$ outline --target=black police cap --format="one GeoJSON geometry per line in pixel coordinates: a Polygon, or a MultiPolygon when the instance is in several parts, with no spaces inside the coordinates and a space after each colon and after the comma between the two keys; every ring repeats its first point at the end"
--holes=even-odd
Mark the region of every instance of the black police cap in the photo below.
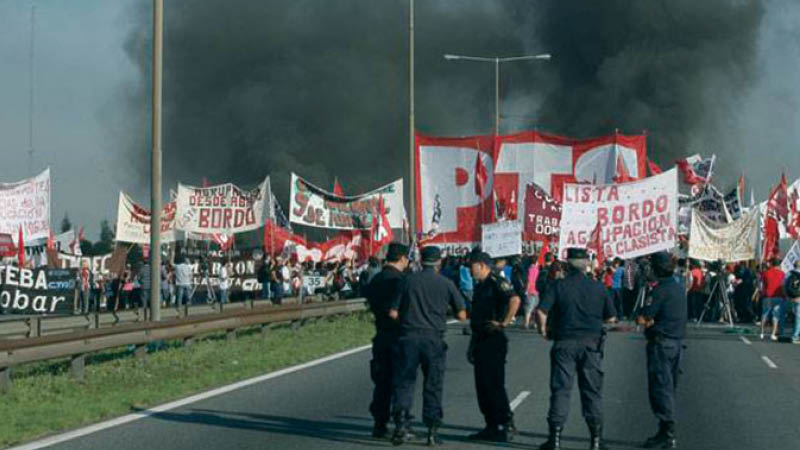
{"type": "Polygon", "coordinates": [[[491,267],[492,263],[492,259],[489,254],[481,251],[472,252],[470,256],[470,264],[478,263],[482,263],[486,265],[491,267]]]}
{"type": "Polygon", "coordinates": [[[421,249],[421,256],[423,264],[435,264],[441,260],[441,251],[438,247],[434,246],[427,246],[421,249]]]}
{"type": "Polygon", "coordinates": [[[394,242],[389,244],[387,251],[386,258],[389,262],[395,262],[399,260],[404,257],[407,257],[409,253],[409,247],[401,243],[394,242]]]}
{"type": "Polygon", "coordinates": [[[582,248],[569,248],[567,251],[567,260],[585,259],[589,258],[587,250],[582,248]]]}

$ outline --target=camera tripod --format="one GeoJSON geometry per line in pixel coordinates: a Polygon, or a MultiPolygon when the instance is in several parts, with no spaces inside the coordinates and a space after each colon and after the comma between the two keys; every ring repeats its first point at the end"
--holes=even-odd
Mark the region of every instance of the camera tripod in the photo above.
{"type": "Polygon", "coordinates": [[[715,292],[719,291],[722,307],[721,313],[724,318],[727,314],[728,323],[730,328],[734,328],[734,316],[736,313],[729,298],[727,290],[727,283],[723,278],[725,274],[720,274],[715,277],[711,292],[703,308],[703,310],[696,322],[696,326],[700,326],[707,312],[710,311],[713,306],[713,302],[718,300],[715,295],[715,292]]]}

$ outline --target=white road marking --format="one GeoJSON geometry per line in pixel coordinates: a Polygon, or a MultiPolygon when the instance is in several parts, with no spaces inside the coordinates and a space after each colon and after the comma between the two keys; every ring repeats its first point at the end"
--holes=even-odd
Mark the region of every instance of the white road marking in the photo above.
{"type": "Polygon", "coordinates": [[[743,336],[740,336],[740,338],[746,345],[750,345],[753,343],[750,340],[743,336]]]}
{"type": "Polygon", "coordinates": [[[777,365],[766,356],[761,356],[762,359],[769,368],[773,369],[777,369],[778,367],[777,365]]]}
{"type": "Polygon", "coordinates": [[[510,403],[510,407],[511,411],[514,411],[531,393],[528,391],[523,391],[510,403]]]}
{"type": "Polygon", "coordinates": [[[127,415],[72,431],[39,440],[13,448],[8,450],[34,450],[47,447],[135,421],[159,413],[178,408],[183,406],[227,393],[268,380],[299,371],[358,353],[371,348],[371,344],[335,354],[306,363],[290,367],[274,372],[238,382],[156,407],[143,411],[127,415]]]}

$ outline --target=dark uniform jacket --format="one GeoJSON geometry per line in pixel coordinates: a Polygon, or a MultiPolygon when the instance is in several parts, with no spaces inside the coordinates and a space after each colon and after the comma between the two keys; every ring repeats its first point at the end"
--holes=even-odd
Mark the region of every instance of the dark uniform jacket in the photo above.
{"type": "Polygon", "coordinates": [[[642,314],[646,318],[654,320],[654,325],[646,330],[645,335],[651,340],[660,338],[675,339],[684,339],[686,332],[687,312],[687,300],[685,292],[673,277],[661,278],[658,284],[652,291],[642,314]]]}
{"type": "Polygon", "coordinates": [[[510,299],[518,295],[510,283],[506,280],[493,272],[482,282],[476,284],[474,290],[472,308],[470,321],[472,330],[478,334],[484,332],[487,324],[491,321],[495,321],[502,322],[506,316],[510,299]]]}
{"type": "Polygon", "coordinates": [[[464,309],[464,302],[461,294],[450,280],[439,274],[433,268],[427,267],[420,272],[410,274],[402,281],[392,303],[392,308],[399,310],[399,325],[403,333],[420,331],[427,332],[435,331],[444,334],[446,330],[447,311],[449,306],[456,312],[464,309]]]}
{"type": "Polygon", "coordinates": [[[405,275],[393,267],[388,265],[383,268],[383,270],[372,277],[364,292],[371,310],[375,316],[375,324],[377,332],[385,332],[394,333],[398,332],[400,328],[398,322],[389,317],[389,310],[391,309],[394,298],[405,275]]]}
{"type": "Polygon", "coordinates": [[[598,338],[602,335],[604,321],[617,315],[611,298],[602,283],[590,279],[578,271],[572,269],[565,279],[558,280],[545,292],[542,302],[539,307],[543,312],[548,313],[548,333],[551,339],[558,340],[591,339],[598,338]]]}

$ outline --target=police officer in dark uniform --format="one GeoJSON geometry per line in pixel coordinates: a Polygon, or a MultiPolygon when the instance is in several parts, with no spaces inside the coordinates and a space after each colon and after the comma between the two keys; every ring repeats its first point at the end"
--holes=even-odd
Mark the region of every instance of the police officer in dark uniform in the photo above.
{"type": "Polygon", "coordinates": [[[375,275],[364,290],[371,310],[375,317],[376,334],[373,340],[372,355],[370,366],[371,377],[375,385],[370,410],[375,422],[372,435],[376,438],[386,438],[390,436],[387,425],[391,417],[390,413],[392,389],[392,348],[397,338],[400,328],[399,323],[389,317],[389,311],[400,284],[405,277],[404,272],[408,266],[408,247],[399,243],[391,243],[388,248],[386,256],[386,263],[381,272],[375,275]]]}
{"type": "Polygon", "coordinates": [[[568,415],[570,398],[574,379],[577,373],[583,414],[591,435],[590,450],[606,449],[602,439],[603,414],[602,409],[602,388],[603,380],[602,363],[605,337],[604,322],[614,322],[617,314],[611,298],[601,283],[587,278],[586,271],[589,261],[586,249],[568,249],[567,276],[553,283],[544,295],[538,311],[540,329],[547,338],[554,341],[550,354],[551,366],[550,384],[551,394],[548,417],[549,439],[539,447],[543,450],[559,449],[562,431],[568,415]]]}
{"type": "Polygon", "coordinates": [[[510,283],[492,271],[492,261],[489,254],[478,251],[472,254],[470,260],[472,276],[476,283],[473,294],[472,315],[470,320],[472,336],[467,357],[474,366],[475,383],[479,407],[486,421],[486,426],[482,431],[469,436],[469,440],[482,440],[500,442],[511,442],[516,431],[505,385],[505,370],[508,340],[503,330],[513,322],[521,301],[510,283]]]}
{"type": "Polygon", "coordinates": [[[659,428],[657,434],[650,438],[643,444],[644,448],[658,448],[671,449],[677,447],[675,431],[675,393],[681,368],[681,362],[683,354],[683,342],[686,332],[686,323],[688,319],[686,292],[673,276],[674,270],[673,261],[669,254],[663,252],[650,256],[653,273],[658,279],[658,284],[653,290],[641,315],[636,322],[645,327],[645,335],[648,342],[646,348],[649,398],[652,410],[659,422],[659,428]]]}
{"type": "Polygon", "coordinates": [[[444,339],[448,306],[452,307],[458,319],[462,322],[466,320],[465,306],[462,296],[453,283],[438,273],[441,267],[441,253],[438,247],[428,246],[421,250],[423,270],[409,275],[403,280],[390,310],[390,316],[398,320],[400,328],[399,336],[393,348],[393,415],[397,427],[392,438],[392,445],[400,445],[414,438],[410,430],[409,420],[418,368],[422,367],[424,377],[423,400],[423,421],[428,428],[427,445],[432,446],[442,444],[437,432],[443,418],[442,398],[447,346],[444,339]]]}

